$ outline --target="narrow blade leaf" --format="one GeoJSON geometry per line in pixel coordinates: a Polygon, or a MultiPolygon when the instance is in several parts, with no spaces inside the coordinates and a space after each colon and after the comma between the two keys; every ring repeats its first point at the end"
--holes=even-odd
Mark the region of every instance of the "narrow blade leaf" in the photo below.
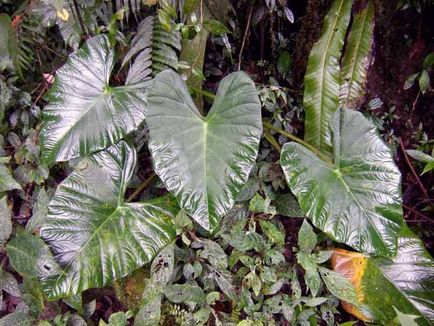
{"type": "Polygon", "coordinates": [[[366,7],[354,17],[354,22],[353,22],[346,47],[346,51],[342,60],[342,83],[340,89],[340,106],[346,108],[357,108],[363,100],[365,92],[365,87],[367,76],[367,72],[372,61],[372,53],[374,22],[374,5],[372,0],[369,0],[366,7]]]}
{"type": "Polygon", "coordinates": [[[305,85],[304,94],[304,106],[306,111],[305,130],[305,140],[326,154],[331,154],[331,136],[328,127],[331,117],[338,107],[339,103],[340,69],[340,63],[341,53],[344,43],[347,28],[350,20],[352,1],[344,0],[335,0],[331,8],[325,18],[324,24],[320,39],[314,45],[309,56],[307,69],[304,81],[305,85]]]}

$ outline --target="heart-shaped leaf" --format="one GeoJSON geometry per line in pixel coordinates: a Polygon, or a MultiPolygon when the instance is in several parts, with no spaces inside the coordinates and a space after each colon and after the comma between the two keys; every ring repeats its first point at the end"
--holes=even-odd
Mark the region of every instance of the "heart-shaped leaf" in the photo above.
{"type": "Polygon", "coordinates": [[[297,143],[287,143],[282,147],[281,164],[289,186],[297,198],[301,208],[317,227],[336,240],[344,243],[360,251],[390,256],[395,254],[398,234],[403,223],[400,187],[400,173],[393,160],[391,152],[376,132],[375,126],[359,112],[348,110],[337,110],[330,124],[330,133],[332,137],[334,163],[331,165],[322,160],[307,148],[297,143]]]}
{"type": "Polygon", "coordinates": [[[233,205],[235,197],[246,182],[257,155],[260,138],[262,133],[261,110],[259,99],[253,81],[244,73],[240,72],[229,75],[220,84],[214,103],[206,118],[200,114],[193,101],[184,82],[178,74],[170,71],[164,71],[155,77],[153,86],[148,93],[149,111],[147,122],[150,134],[149,148],[153,157],[155,170],[169,191],[175,194],[182,209],[193,217],[200,225],[209,230],[214,229],[222,216],[226,214],[233,205]]]}
{"type": "Polygon", "coordinates": [[[175,229],[170,221],[171,213],[160,206],[160,202],[134,203],[128,204],[123,201],[127,183],[132,175],[136,160],[136,151],[122,141],[104,151],[99,152],[81,161],[71,175],[61,183],[49,205],[49,211],[46,223],[41,227],[41,236],[47,242],[54,253],[56,259],[63,268],[62,274],[44,280],[44,291],[51,300],[79,293],[89,288],[105,286],[115,279],[123,277],[134,270],[149,262],[160,250],[174,239],[176,235],[175,229]]]}
{"type": "Polygon", "coordinates": [[[80,50],[71,55],[64,66],[57,71],[54,81],[47,98],[50,103],[43,109],[43,119],[44,123],[40,135],[40,139],[42,150],[42,157],[45,163],[69,160],[75,157],[86,156],[96,151],[104,149],[118,141],[138,126],[146,118],[146,104],[144,96],[145,84],[128,85],[116,87],[110,87],[109,83],[110,75],[114,65],[114,51],[111,47],[107,36],[101,35],[89,39],[80,50]]]}

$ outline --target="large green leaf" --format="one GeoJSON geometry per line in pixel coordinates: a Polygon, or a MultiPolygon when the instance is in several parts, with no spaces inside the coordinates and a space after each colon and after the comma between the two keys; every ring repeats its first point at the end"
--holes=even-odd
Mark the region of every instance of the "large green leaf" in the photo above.
{"type": "Polygon", "coordinates": [[[47,163],[54,161],[63,161],[82,156],[86,156],[96,151],[104,149],[118,141],[127,134],[135,129],[146,117],[146,102],[144,96],[144,84],[140,84],[111,87],[109,83],[110,75],[114,65],[114,51],[111,47],[108,39],[104,34],[89,39],[80,50],[71,55],[64,66],[58,70],[53,84],[47,98],[50,103],[43,109],[43,119],[44,123],[40,135],[43,161],[47,163]]]}
{"type": "Polygon", "coordinates": [[[338,107],[339,103],[340,71],[340,59],[347,29],[350,20],[352,1],[346,0],[335,0],[331,8],[325,18],[324,24],[320,39],[315,43],[310,53],[304,81],[305,85],[304,94],[304,106],[306,111],[305,128],[305,140],[326,154],[331,154],[331,137],[328,127],[331,117],[338,107]]]}
{"type": "Polygon", "coordinates": [[[401,230],[398,240],[398,249],[396,257],[391,258],[377,257],[368,257],[361,254],[340,249],[335,251],[332,258],[332,264],[334,269],[349,278],[355,286],[359,300],[370,308],[370,314],[363,313],[353,306],[344,304],[344,308],[361,319],[374,321],[389,324],[396,316],[396,309],[406,314],[414,315],[419,317],[416,321],[418,325],[434,325],[434,261],[424,248],[422,241],[405,226],[401,230]]]}
{"type": "Polygon", "coordinates": [[[46,223],[41,227],[41,236],[49,245],[63,269],[59,276],[44,280],[44,290],[50,299],[54,299],[79,293],[89,288],[105,286],[113,280],[124,276],[150,261],[160,250],[174,239],[176,235],[175,230],[170,221],[171,213],[160,206],[159,202],[134,203],[128,204],[123,201],[127,184],[132,175],[136,160],[136,152],[123,141],[103,151],[99,152],[81,161],[72,174],[60,184],[49,206],[49,211],[46,223]]]}
{"type": "Polygon", "coordinates": [[[155,77],[153,86],[148,93],[149,107],[148,124],[150,135],[149,147],[153,157],[155,170],[169,191],[175,194],[181,207],[206,229],[211,230],[217,226],[220,219],[233,206],[235,197],[246,182],[257,155],[262,129],[260,102],[253,81],[244,73],[240,72],[229,75],[220,84],[214,103],[206,118],[200,114],[193,101],[184,82],[178,74],[170,71],[164,71],[155,77]]]}
{"type": "Polygon", "coordinates": [[[287,143],[282,147],[281,162],[288,185],[297,198],[301,208],[317,227],[336,240],[344,243],[360,251],[385,255],[394,255],[396,251],[397,237],[403,222],[401,204],[400,181],[400,173],[393,160],[391,152],[375,130],[375,126],[360,113],[352,110],[338,110],[334,115],[329,128],[333,143],[333,153],[334,161],[332,165],[325,162],[305,147],[297,143],[287,143]]]}
{"type": "Polygon", "coordinates": [[[342,84],[340,88],[340,103],[341,107],[352,108],[358,107],[363,99],[365,91],[365,87],[367,75],[367,71],[372,61],[372,56],[371,54],[373,41],[374,21],[374,5],[372,0],[369,0],[366,7],[355,16],[348,39],[345,53],[342,60],[342,84]]]}

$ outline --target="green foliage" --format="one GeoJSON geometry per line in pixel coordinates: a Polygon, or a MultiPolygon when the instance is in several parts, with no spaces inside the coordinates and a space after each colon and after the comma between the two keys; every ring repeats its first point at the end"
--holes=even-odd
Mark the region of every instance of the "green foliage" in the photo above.
{"type": "Polygon", "coordinates": [[[13,57],[15,49],[14,48],[15,44],[14,39],[11,23],[11,19],[9,15],[1,13],[0,16],[0,43],[2,46],[0,49],[0,71],[7,69],[13,69],[13,57]]]}
{"type": "Polygon", "coordinates": [[[434,151],[431,155],[428,155],[421,151],[417,150],[406,150],[407,154],[409,155],[417,161],[421,163],[425,164],[424,168],[421,175],[422,175],[433,170],[434,168],[434,151]]]}
{"type": "Polygon", "coordinates": [[[5,196],[0,199],[0,246],[3,247],[6,242],[9,238],[12,232],[12,228],[11,211],[9,207],[8,208],[7,197],[5,196]]]}
{"type": "Polygon", "coordinates": [[[352,1],[340,0],[335,0],[324,21],[323,30],[320,39],[314,45],[309,55],[309,59],[304,81],[305,85],[303,101],[306,112],[305,129],[305,140],[326,154],[330,156],[332,152],[331,133],[330,135],[329,123],[333,114],[337,110],[339,103],[339,90],[341,82],[340,68],[339,64],[344,43],[347,28],[350,20],[352,1]]]}
{"type": "MultiPolygon", "coordinates": [[[[139,325],[335,325],[339,299],[377,321],[427,325],[433,322],[433,263],[419,239],[403,224],[399,173],[390,151],[367,119],[352,109],[363,103],[367,71],[371,63],[374,22],[374,1],[369,1],[353,15],[351,1],[335,0],[325,19],[322,34],[309,56],[304,93],[306,142],[294,136],[303,114],[292,86],[291,37],[283,32],[286,22],[294,23],[294,15],[284,1],[267,1],[251,5],[253,15],[245,27],[245,36],[232,18],[220,22],[211,10],[220,4],[227,13],[228,1],[158,1],[114,1],[52,0],[33,2],[15,12],[16,5],[6,1],[8,14],[0,14],[0,41],[9,45],[0,49],[0,215],[0,299],[10,300],[7,309],[20,302],[14,312],[0,319],[0,325],[139,325]],[[270,53],[277,62],[247,68],[259,86],[244,72],[231,73],[226,61],[233,54],[205,53],[208,33],[212,34],[210,45],[242,52],[237,43],[249,46],[250,20],[271,30],[270,53]],[[352,274],[327,268],[341,242],[360,251],[367,268],[352,274]],[[97,321],[95,313],[102,308],[95,287],[116,295],[128,311],[118,311],[97,321]],[[193,100],[184,80],[190,77],[174,72],[183,67],[193,74],[199,84],[193,100]],[[189,43],[202,46],[187,62],[180,62],[177,54],[190,50],[189,43]],[[203,80],[211,89],[220,75],[228,75],[220,82],[216,95],[202,89],[203,80]],[[42,118],[37,105],[48,87],[42,118]],[[19,81],[13,73],[36,72],[19,81]],[[318,234],[305,218],[300,227],[300,217],[307,217],[322,233],[318,234]],[[64,58],[65,45],[77,50],[64,58]],[[263,74],[270,83],[262,86],[263,74]],[[210,68],[209,58],[218,63],[210,68]],[[276,141],[273,131],[282,134],[276,141]],[[278,34],[272,29],[277,20],[278,34]]],[[[429,90],[429,73],[434,59],[430,53],[416,79],[423,93],[429,90]]],[[[433,168],[431,157],[421,151],[408,151],[411,156],[427,164],[424,173],[433,168]]]]}
{"type": "Polygon", "coordinates": [[[49,249],[42,239],[33,235],[25,233],[22,233],[9,242],[7,248],[8,256],[10,257],[11,263],[15,270],[23,276],[39,278],[45,278],[57,275],[60,271],[60,269],[55,261],[53,256],[49,249]]]}
{"type": "Polygon", "coordinates": [[[338,273],[327,268],[321,267],[319,265],[330,258],[330,252],[325,251],[317,253],[313,252],[317,244],[317,238],[311,227],[305,219],[298,233],[298,243],[300,251],[297,254],[297,260],[306,272],[304,277],[306,285],[315,299],[323,282],[331,294],[344,301],[359,306],[355,289],[353,285],[347,278],[338,273]]]}
{"type": "Polygon", "coordinates": [[[10,159],[11,158],[5,157],[0,157],[0,193],[7,191],[10,191],[16,189],[21,189],[21,188],[20,184],[16,181],[14,179],[11,174],[10,170],[6,167],[5,163],[9,163],[10,159]]]}
{"type": "Polygon", "coordinates": [[[427,92],[430,87],[430,78],[429,74],[432,69],[434,65],[434,52],[430,52],[425,58],[423,62],[423,69],[420,71],[416,73],[410,75],[405,82],[404,87],[404,89],[408,89],[412,87],[416,81],[417,79],[419,87],[419,88],[423,95],[427,92]]]}
{"type": "Polygon", "coordinates": [[[149,109],[147,120],[150,135],[149,148],[152,155],[155,170],[165,184],[166,188],[176,196],[182,209],[207,230],[214,230],[218,225],[220,219],[233,206],[235,197],[242,186],[246,183],[257,154],[262,127],[259,100],[253,83],[249,77],[242,73],[234,73],[225,78],[220,84],[214,104],[206,117],[201,115],[193,102],[185,84],[176,73],[167,71],[161,73],[154,79],[153,86],[148,95],[149,109]]]}
{"type": "Polygon", "coordinates": [[[358,13],[354,18],[346,46],[346,50],[342,60],[341,79],[341,83],[339,98],[339,103],[341,107],[348,108],[357,108],[363,101],[365,90],[365,85],[367,77],[367,72],[372,62],[373,57],[372,52],[374,24],[374,5],[373,1],[369,0],[365,8],[358,13]]]}
{"type": "MultiPolygon", "coordinates": [[[[166,69],[172,69],[176,71],[178,68],[178,56],[176,51],[181,51],[180,35],[177,31],[170,32],[164,29],[160,21],[152,16],[150,16],[141,21],[131,42],[131,47],[123,59],[122,66],[124,66],[128,63],[133,60],[133,62],[129,70],[126,82],[131,83],[143,82],[151,79],[151,77],[166,69]]],[[[168,24],[172,24],[170,20],[168,24]]]]}
{"type": "Polygon", "coordinates": [[[358,296],[369,309],[369,320],[387,324],[394,320],[397,314],[396,309],[406,314],[417,316],[417,325],[431,325],[434,319],[434,307],[431,299],[434,287],[434,261],[425,249],[421,241],[405,225],[401,230],[398,240],[398,248],[397,255],[391,258],[381,257],[367,257],[358,253],[338,252],[335,258],[335,270],[345,274],[354,273],[353,283],[357,285],[358,296]],[[379,291],[382,295],[378,295],[379,291]]]}
{"type": "Polygon", "coordinates": [[[59,185],[53,198],[50,202],[47,220],[41,229],[41,236],[49,245],[63,269],[60,274],[44,280],[44,291],[51,300],[79,293],[89,288],[105,286],[115,279],[120,278],[149,262],[164,247],[174,239],[175,231],[170,220],[171,213],[158,203],[148,202],[128,204],[124,202],[124,194],[136,163],[136,152],[123,141],[106,150],[97,153],[79,163],[73,173],[59,185]]]}
{"type": "Polygon", "coordinates": [[[43,149],[42,157],[45,163],[69,160],[73,158],[87,156],[96,151],[104,149],[117,142],[127,134],[137,128],[146,116],[146,104],[143,94],[146,84],[111,87],[109,83],[110,75],[114,65],[114,53],[106,36],[102,35],[89,39],[82,48],[70,56],[66,64],[58,71],[52,87],[48,96],[50,103],[43,111],[44,124],[40,134],[40,142],[43,149]]]}
{"type": "Polygon", "coordinates": [[[332,238],[351,246],[359,251],[389,256],[395,255],[398,234],[403,223],[400,188],[400,173],[393,160],[390,150],[377,134],[375,128],[361,113],[350,110],[338,110],[330,122],[329,131],[333,145],[333,164],[329,164],[323,161],[314,153],[297,143],[286,143],[282,150],[281,162],[288,183],[291,189],[296,196],[303,211],[313,222],[320,229],[327,233],[332,238]]]}

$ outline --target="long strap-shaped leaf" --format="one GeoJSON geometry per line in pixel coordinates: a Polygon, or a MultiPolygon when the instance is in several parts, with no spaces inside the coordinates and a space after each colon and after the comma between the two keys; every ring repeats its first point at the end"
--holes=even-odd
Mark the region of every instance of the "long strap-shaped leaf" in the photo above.
{"type": "Polygon", "coordinates": [[[127,134],[135,129],[146,118],[146,104],[144,96],[145,85],[127,85],[119,87],[109,87],[110,75],[114,65],[114,52],[110,45],[108,38],[104,34],[89,39],[82,48],[70,56],[64,66],[58,70],[52,87],[48,96],[49,104],[43,109],[43,119],[44,123],[40,135],[40,141],[42,149],[42,158],[47,164],[56,161],[63,161],[82,156],[87,156],[95,152],[106,148],[120,140],[127,134]]]}
{"type": "Polygon", "coordinates": [[[89,288],[105,286],[115,279],[120,278],[147,263],[165,246],[176,237],[174,228],[170,221],[171,214],[168,209],[161,208],[160,202],[135,203],[127,204],[123,200],[127,184],[132,175],[136,160],[136,152],[123,141],[103,151],[99,152],[80,162],[74,172],[60,184],[49,206],[47,221],[41,229],[41,236],[48,243],[63,271],[58,275],[44,280],[44,289],[49,299],[55,299],[79,293],[89,288]]]}
{"type": "Polygon", "coordinates": [[[372,0],[369,0],[367,6],[354,17],[354,21],[352,25],[342,62],[342,84],[340,90],[340,106],[346,108],[357,108],[361,103],[364,97],[367,72],[372,60],[372,52],[374,21],[374,5],[372,0]]]}
{"type": "Polygon", "coordinates": [[[155,77],[153,86],[148,93],[149,107],[149,115],[147,121],[150,134],[149,148],[153,158],[155,170],[169,191],[175,194],[181,207],[206,229],[211,230],[217,226],[220,219],[233,206],[235,197],[247,179],[257,156],[262,127],[260,102],[253,81],[243,72],[229,74],[220,84],[215,101],[206,118],[201,115],[195,105],[184,82],[179,75],[171,71],[164,71],[155,77]]]}
{"type": "Polygon", "coordinates": [[[304,83],[304,106],[306,111],[305,128],[305,140],[320,150],[325,154],[331,154],[331,147],[330,134],[328,128],[329,122],[333,113],[337,110],[339,103],[340,71],[340,59],[347,29],[350,20],[352,0],[335,0],[331,8],[325,18],[323,30],[320,38],[314,45],[310,53],[304,83]]]}
{"type": "Polygon", "coordinates": [[[296,196],[302,210],[313,222],[316,226],[337,241],[342,242],[360,251],[389,256],[396,254],[397,238],[403,221],[401,204],[400,173],[394,161],[390,150],[377,133],[375,126],[359,112],[341,108],[334,115],[329,127],[333,142],[333,164],[329,165],[305,147],[297,143],[290,142],[283,146],[280,161],[290,189],[296,196]]]}
{"type": "Polygon", "coordinates": [[[345,309],[362,320],[380,322],[388,325],[396,316],[395,308],[404,313],[421,317],[417,319],[417,325],[434,325],[434,261],[425,249],[421,240],[405,226],[401,230],[398,240],[398,249],[396,257],[392,258],[368,257],[360,253],[352,252],[341,249],[335,250],[331,260],[334,270],[343,274],[351,280],[357,291],[359,301],[368,305],[371,311],[370,316],[349,304],[342,304],[345,309]]]}

